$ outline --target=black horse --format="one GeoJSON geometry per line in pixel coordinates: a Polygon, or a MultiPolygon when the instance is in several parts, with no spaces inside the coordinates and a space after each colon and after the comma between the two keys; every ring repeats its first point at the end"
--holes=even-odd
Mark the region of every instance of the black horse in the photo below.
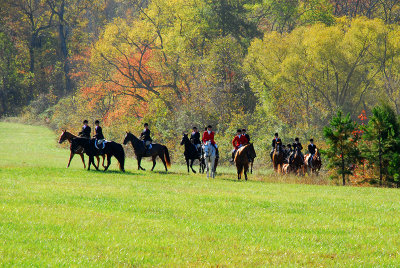
{"type": "Polygon", "coordinates": [[[89,156],[89,161],[88,170],[90,170],[91,163],[98,171],[98,165],[97,167],[94,161],[94,156],[103,155],[103,154],[107,155],[107,166],[105,166],[105,171],[108,169],[111,163],[111,157],[114,156],[118,160],[121,171],[125,172],[124,167],[125,157],[125,153],[122,145],[112,141],[107,141],[103,149],[101,150],[97,149],[95,145],[96,139],[78,138],[74,138],[76,139],[72,139],[71,146],[71,150],[75,150],[80,147],[80,146],[84,148],[84,152],[89,156]]]}
{"type": "Polygon", "coordinates": [[[159,144],[152,144],[152,149],[146,149],[144,142],[131,133],[126,131],[126,135],[123,144],[125,145],[129,142],[131,142],[138,162],[138,170],[146,170],[141,167],[141,161],[143,157],[152,157],[153,165],[151,171],[153,171],[156,164],[156,159],[158,155],[163,162],[166,171],[168,171],[167,166],[170,167],[171,164],[170,159],[169,152],[166,146],[159,144]]]}
{"type": "Polygon", "coordinates": [[[190,172],[188,167],[190,167],[193,173],[197,173],[196,172],[193,168],[193,164],[194,160],[198,159],[200,167],[199,168],[199,173],[204,173],[205,167],[205,162],[203,157],[201,151],[199,152],[194,144],[191,143],[189,139],[187,134],[183,133],[183,136],[180,145],[184,145],[185,147],[184,155],[186,160],[188,173],[190,172]],[[189,164],[189,160],[191,160],[190,165],[189,164]]]}

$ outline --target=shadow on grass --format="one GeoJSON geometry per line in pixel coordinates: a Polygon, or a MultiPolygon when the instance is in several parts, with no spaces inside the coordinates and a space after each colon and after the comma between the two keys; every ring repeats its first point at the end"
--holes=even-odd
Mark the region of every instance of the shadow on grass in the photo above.
{"type": "Polygon", "coordinates": [[[129,175],[142,176],[146,175],[142,173],[137,173],[129,171],[121,172],[123,171],[115,170],[108,170],[106,171],[99,169],[100,170],[92,169],[87,171],[92,172],[96,172],[104,174],[112,174],[129,175]]]}

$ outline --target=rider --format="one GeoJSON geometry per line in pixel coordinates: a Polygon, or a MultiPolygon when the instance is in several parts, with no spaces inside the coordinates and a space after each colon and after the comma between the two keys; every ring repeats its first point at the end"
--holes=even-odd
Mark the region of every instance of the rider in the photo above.
{"type": "Polygon", "coordinates": [[[278,133],[275,133],[275,136],[273,140],[272,141],[272,149],[270,153],[271,160],[272,162],[272,156],[276,145],[281,145],[282,143],[281,139],[279,137],[278,133]]]}
{"type": "Polygon", "coordinates": [[[105,138],[104,137],[103,132],[102,134],[102,129],[99,125],[99,120],[96,120],[95,123],[95,133],[94,137],[96,140],[96,146],[98,147],[102,146],[103,143],[105,138]]]}
{"type": "Polygon", "coordinates": [[[91,136],[90,132],[91,134],[91,129],[88,125],[88,120],[84,120],[83,123],[84,124],[82,128],[82,131],[77,134],[81,137],[89,138],[89,140],[91,136]]]}
{"type": "Polygon", "coordinates": [[[289,164],[289,158],[292,152],[292,144],[288,143],[290,144],[287,144],[287,147],[285,155],[285,163],[289,164]]]}
{"type": "Polygon", "coordinates": [[[213,130],[212,132],[212,126],[210,125],[207,126],[207,131],[204,132],[203,135],[202,139],[203,143],[207,143],[205,142],[210,141],[212,145],[216,148],[217,148],[217,146],[214,140],[214,136],[215,134],[213,130]]]}
{"type": "Polygon", "coordinates": [[[201,144],[200,137],[200,133],[198,131],[197,127],[193,127],[192,129],[191,138],[190,136],[190,141],[195,145],[197,150],[200,148],[201,144]]]}
{"type": "Polygon", "coordinates": [[[151,149],[151,146],[152,140],[150,136],[150,131],[148,127],[148,123],[145,123],[144,126],[144,128],[140,135],[140,138],[144,143],[146,150],[151,149]]]}
{"type": "Polygon", "coordinates": [[[234,149],[232,152],[232,159],[229,161],[231,162],[235,161],[234,160],[235,155],[238,149],[247,144],[248,144],[248,139],[243,134],[241,129],[239,129],[237,130],[237,134],[234,138],[232,142],[234,149]]]}
{"type": "Polygon", "coordinates": [[[242,129],[242,135],[244,135],[247,139],[248,143],[250,143],[250,138],[249,134],[246,133],[246,129],[242,129]]]}
{"type": "Polygon", "coordinates": [[[308,151],[310,155],[308,159],[309,166],[312,168],[312,161],[311,161],[316,151],[316,147],[317,148],[315,144],[314,145],[313,140],[311,137],[310,142],[310,144],[308,146],[308,151]]]}
{"type": "Polygon", "coordinates": [[[294,143],[292,144],[293,148],[293,151],[291,155],[290,156],[290,161],[292,162],[296,151],[297,149],[299,153],[301,158],[304,159],[303,155],[301,151],[302,151],[303,147],[300,142],[298,137],[296,137],[294,143]]]}
{"type": "Polygon", "coordinates": [[[213,145],[216,150],[216,159],[219,159],[219,152],[218,147],[214,140],[214,136],[215,134],[213,130],[212,132],[212,126],[210,125],[208,125],[205,132],[203,134],[202,139],[203,143],[207,143],[205,142],[210,141],[212,145],[213,145]]]}

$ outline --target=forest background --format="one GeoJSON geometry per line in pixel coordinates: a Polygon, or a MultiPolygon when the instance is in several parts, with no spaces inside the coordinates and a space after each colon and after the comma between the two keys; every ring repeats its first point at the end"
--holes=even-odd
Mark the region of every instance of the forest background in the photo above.
{"type": "Polygon", "coordinates": [[[279,132],[285,143],[292,143],[295,136],[305,143],[312,137],[321,148],[325,146],[324,129],[339,110],[361,125],[372,115],[373,108],[384,103],[398,116],[400,111],[400,1],[392,0],[252,0],[64,0],[3,0],[0,4],[0,117],[19,116],[29,123],[42,122],[54,129],[67,129],[75,133],[80,130],[83,119],[88,119],[91,126],[96,118],[102,122],[106,138],[121,142],[127,129],[138,135],[144,122],[149,122],[155,142],[165,144],[171,149],[175,162],[183,160],[180,142],[182,132],[190,132],[193,125],[201,130],[208,124],[213,125],[223,161],[228,159],[232,140],[237,128],[247,128],[258,153],[258,163],[267,163],[271,140],[275,132],[279,132]]]}

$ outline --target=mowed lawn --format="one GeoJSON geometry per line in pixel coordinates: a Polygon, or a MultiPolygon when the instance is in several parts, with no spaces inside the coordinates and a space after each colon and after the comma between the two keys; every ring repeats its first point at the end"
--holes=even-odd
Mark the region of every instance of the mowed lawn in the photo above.
{"type": "Polygon", "coordinates": [[[109,172],[85,171],[79,158],[74,159],[70,168],[66,168],[69,151],[58,145],[56,135],[47,128],[0,122],[0,266],[7,266],[180,266],[400,266],[400,191],[396,189],[365,188],[268,183],[259,181],[237,182],[234,175],[219,176],[214,180],[209,180],[203,175],[187,175],[182,168],[171,168],[171,173],[165,174],[160,164],[156,166],[157,172],[138,172],[135,168],[137,160],[127,159],[127,173],[120,173],[114,161],[109,172]]]}

